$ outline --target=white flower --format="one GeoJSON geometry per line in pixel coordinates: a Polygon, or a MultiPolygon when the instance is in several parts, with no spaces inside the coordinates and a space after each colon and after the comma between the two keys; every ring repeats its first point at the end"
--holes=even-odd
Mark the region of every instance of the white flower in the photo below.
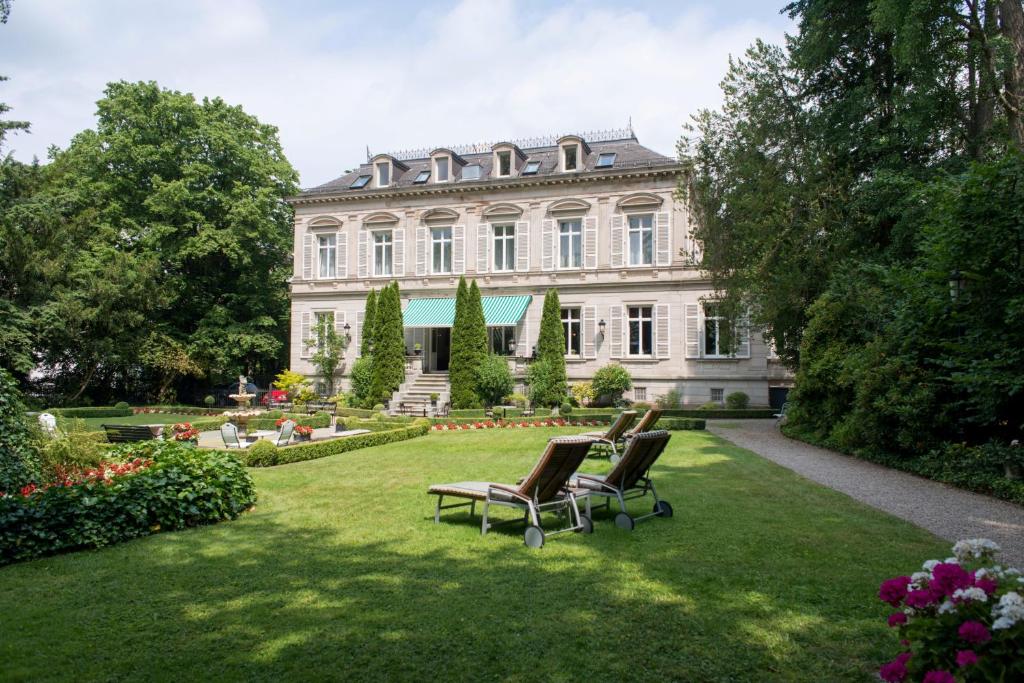
{"type": "Polygon", "coordinates": [[[992,608],[992,615],[994,618],[993,629],[1006,629],[1014,626],[1017,622],[1024,621],[1024,598],[1018,593],[1012,591],[1003,595],[999,601],[999,603],[992,608]]]}
{"type": "Polygon", "coordinates": [[[995,620],[992,625],[992,630],[999,630],[1006,629],[1010,628],[1015,625],[1014,621],[1006,617],[1000,617],[995,620]]]}
{"type": "Polygon", "coordinates": [[[938,614],[944,614],[954,612],[956,611],[956,607],[954,603],[949,600],[945,600],[938,608],[938,614]]]}
{"type": "Polygon", "coordinates": [[[974,559],[979,559],[992,556],[1001,549],[999,546],[991,540],[982,538],[960,540],[953,546],[953,551],[957,558],[963,561],[974,559]]]}
{"type": "Polygon", "coordinates": [[[939,560],[929,560],[925,561],[922,567],[925,571],[931,572],[937,565],[941,563],[939,560]]]}
{"type": "Polygon", "coordinates": [[[1014,591],[1010,591],[1002,596],[999,602],[1000,606],[1019,606],[1024,607],[1024,597],[1014,591]]]}
{"type": "Polygon", "coordinates": [[[987,602],[987,595],[983,589],[976,587],[972,587],[968,588],[955,590],[952,596],[952,598],[965,601],[970,601],[987,602]]]}
{"type": "Polygon", "coordinates": [[[916,572],[911,575],[911,582],[919,584],[923,581],[929,581],[932,579],[932,575],[930,572],[920,571],[921,572],[916,572]]]}
{"type": "Polygon", "coordinates": [[[976,570],[975,575],[976,579],[981,579],[989,575],[989,570],[983,568],[979,568],[981,569],[976,570]]]}
{"type": "Polygon", "coordinates": [[[959,560],[955,557],[949,557],[944,560],[944,563],[949,564],[959,564],[959,560]]]}

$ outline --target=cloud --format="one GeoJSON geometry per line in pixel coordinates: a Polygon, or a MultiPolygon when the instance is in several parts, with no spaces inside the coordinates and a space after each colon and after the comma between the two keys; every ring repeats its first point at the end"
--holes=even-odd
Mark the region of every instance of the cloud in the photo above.
{"type": "Polygon", "coordinates": [[[375,152],[624,126],[630,117],[642,143],[671,155],[684,123],[701,107],[716,105],[729,54],[740,54],[757,36],[778,43],[789,23],[765,8],[747,19],[677,4],[526,3],[507,0],[470,0],[439,6],[428,3],[282,4],[244,0],[145,3],[123,0],[87,4],[68,0],[40,0],[15,4],[8,26],[1,27],[0,57],[11,80],[0,86],[0,99],[14,106],[12,117],[32,121],[33,133],[8,140],[18,159],[44,155],[49,144],[65,147],[76,132],[94,125],[95,104],[107,82],[120,79],[158,81],[162,86],[205,96],[220,96],[279,128],[284,150],[308,186],[327,181],[364,160],[366,145],[375,152]]]}

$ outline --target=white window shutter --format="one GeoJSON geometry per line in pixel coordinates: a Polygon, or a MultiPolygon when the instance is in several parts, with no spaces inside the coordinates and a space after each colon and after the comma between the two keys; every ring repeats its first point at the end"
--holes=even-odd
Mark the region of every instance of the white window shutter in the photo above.
{"type": "Polygon", "coordinates": [[[670,214],[667,212],[658,212],[655,217],[655,232],[656,266],[670,266],[672,260],[670,214]]]}
{"type": "Polygon", "coordinates": [[[303,238],[303,247],[302,278],[305,280],[312,280],[313,276],[313,236],[307,232],[303,238]]]}
{"type": "Polygon", "coordinates": [[[392,259],[392,268],[394,277],[403,277],[405,269],[405,243],[404,245],[405,232],[405,228],[397,228],[393,230],[392,259]]]}
{"type": "Polygon", "coordinates": [[[416,276],[425,276],[427,272],[428,231],[426,227],[419,227],[416,231],[416,276]]]}
{"type": "Polygon", "coordinates": [[[300,358],[308,358],[310,355],[310,348],[307,343],[311,336],[311,314],[308,312],[301,313],[300,336],[299,342],[300,346],[300,358]]]}
{"type": "Polygon", "coordinates": [[[592,306],[584,306],[582,312],[582,323],[583,345],[582,350],[584,358],[591,359],[596,358],[596,307],[592,306]]]}
{"type": "Polygon", "coordinates": [[[491,224],[487,223],[479,223],[477,227],[477,244],[476,273],[486,273],[488,270],[488,249],[492,228],[491,224]]]}
{"type": "Polygon", "coordinates": [[[670,357],[671,338],[670,315],[670,304],[658,304],[654,307],[655,343],[655,357],[661,359],[666,359],[670,357]]]}
{"type": "Polygon", "coordinates": [[[555,266],[554,243],[555,239],[554,234],[554,220],[544,220],[542,226],[542,270],[553,270],[555,266]]]}
{"type": "Polygon", "coordinates": [[[368,275],[368,232],[360,229],[358,237],[358,276],[365,279],[368,275]]]}
{"type": "Polygon", "coordinates": [[[685,311],[685,354],[687,358],[700,358],[700,305],[696,303],[689,303],[684,305],[685,311]]]}
{"type": "Polygon", "coordinates": [[[611,217],[610,240],[610,265],[614,268],[620,268],[624,266],[624,217],[621,215],[614,215],[611,217]]]}
{"type": "Polygon", "coordinates": [[[347,233],[339,231],[337,234],[336,272],[336,278],[347,278],[348,257],[347,252],[347,233]]]}
{"type": "Polygon", "coordinates": [[[597,225],[597,217],[586,217],[584,221],[584,231],[583,236],[584,246],[584,267],[588,269],[597,269],[598,242],[597,225]]]}
{"type": "Polygon", "coordinates": [[[347,315],[345,311],[337,310],[334,311],[334,319],[335,331],[338,336],[342,338],[344,337],[344,326],[346,323],[346,319],[347,315]]]}
{"type": "Polygon", "coordinates": [[[453,274],[465,274],[465,225],[455,225],[452,229],[452,270],[453,274]]]}
{"type": "Polygon", "coordinates": [[[518,221],[516,224],[515,238],[516,242],[516,270],[522,272],[529,271],[529,223],[526,221],[518,221]]]}
{"type": "Polygon", "coordinates": [[[357,312],[356,331],[353,341],[356,350],[356,354],[360,355],[361,344],[362,340],[361,338],[365,319],[365,310],[357,312]]]}
{"type": "Polygon", "coordinates": [[[624,316],[624,310],[622,306],[611,306],[609,316],[610,357],[615,358],[622,358],[623,354],[624,316]]]}

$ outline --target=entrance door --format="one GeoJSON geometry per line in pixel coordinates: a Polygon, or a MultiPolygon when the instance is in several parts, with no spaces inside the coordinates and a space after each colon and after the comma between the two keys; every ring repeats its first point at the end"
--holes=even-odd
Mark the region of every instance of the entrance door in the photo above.
{"type": "Polygon", "coordinates": [[[450,328],[433,328],[431,331],[431,342],[432,354],[434,358],[433,370],[440,372],[448,371],[449,367],[450,349],[450,328]]]}

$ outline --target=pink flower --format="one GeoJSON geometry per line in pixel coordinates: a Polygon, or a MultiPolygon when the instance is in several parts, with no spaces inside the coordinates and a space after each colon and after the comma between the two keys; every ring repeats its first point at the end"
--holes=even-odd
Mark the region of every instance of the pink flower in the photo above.
{"type": "Polygon", "coordinates": [[[986,594],[991,595],[996,591],[998,584],[994,579],[985,577],[983,578],[974,578],[974,584],[975,586],[982,589],[986,594]]]}
{"type": "Polygon", "coordinates": [[[926,673],[923,679],[922,683],[955,683],[955,677],[949,672],[942,670],[933,670],[926,673]]]}
{"type": "Polygon", "coordinates": [[[973,581],[973,576],[957,564],[949,563],[940,563],[932,569],[933,578],[930,583],[930,587],[939,591],[946,596],[950,596],[958,589],[970,587],[973,581]]]}
{"type": "Polygon", "coordinates": [[[893,627],[907,623],[907,616],[902,612],[897,612],[890,615],[888,619],[888,626],[893,627]]]}
{"type": "Polygon", "coordinates": [[[881,585],[879,591],[879,597],[882,601],[894,606],[898,606],[903,599],[907,596],[907,586],[910,581],[910,577],[906,576],[900,576],[884,581],[881,585]]]}
{"type": "Polygon", "coordinates": [[[925,589],[918,589],[909,592],[906,596],[906,605],[913,608],[922,608],[930,606],[936,601],[936,597],[931,590],[925,589]]]}
{"type": "Polygon", "coordinates": [[[973,644],[978,644],[986,642],[991,639],[991,635],[988,630],[981,622],[971,620],[963,623],[958,630],[958,635],[961,639],[973,644]]]}
{"type": "Polygon", "coordinates": [[[958,667],[963,668],[975,664],[978,660],[977,654],[971,650],[962,650],[957,652],[956,661],[958,667]]]}
{"type": "Polygon", "coordinates": [[[913,656],[908,652],[904,652],[897,656],[893,661],[883,665],[880,669],[879,674],[883,681],[887,683],[900,683],[906,678],[907,674],[906,662],[913,656]]]}

